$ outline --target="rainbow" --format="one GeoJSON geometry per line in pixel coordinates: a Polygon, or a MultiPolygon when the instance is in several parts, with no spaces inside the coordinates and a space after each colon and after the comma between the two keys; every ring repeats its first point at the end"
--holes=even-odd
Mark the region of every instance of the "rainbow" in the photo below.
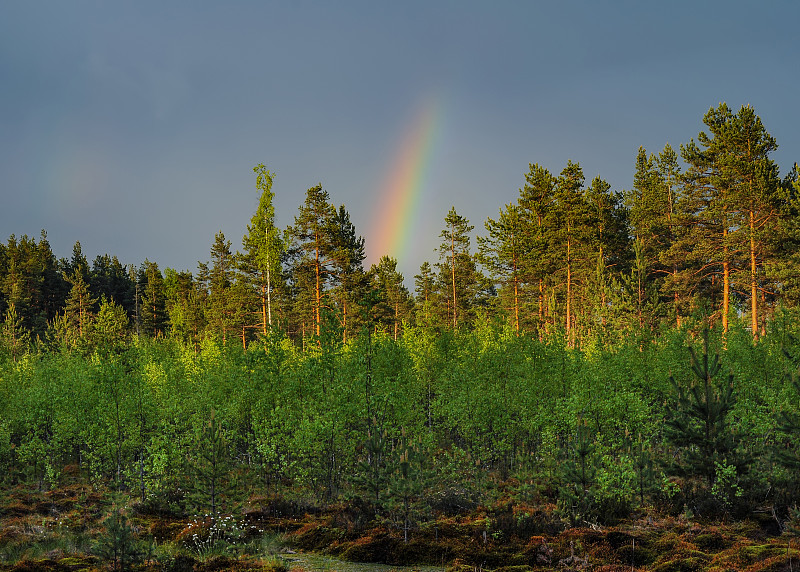
{"type": "Polygon", "coordinates": [[[372,218],[373,224],[369,237],[374,246],[375,262],[382,256],[387,255],[397,259],[399,264],[404,261],[415,233],[421,199],[426,188],[434,150],[440,133],[441,116],[438,98],[430,98],[419,110],[403,138],[389,170],[380,188],[378,207],[372,218]]]}

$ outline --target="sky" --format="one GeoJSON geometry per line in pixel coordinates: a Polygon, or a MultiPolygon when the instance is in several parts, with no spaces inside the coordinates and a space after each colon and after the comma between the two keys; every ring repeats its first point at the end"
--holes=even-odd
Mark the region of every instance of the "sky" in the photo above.
{"type": "Polygon", "coordinates": [[[223,232],[236,251],[259,201],[252,167],[263,162],[274,174],[276,222],[282,229],[293,222],[309,188],[321,183],[335,205],[344,204],[366,245],[368,266],[385,254],[395,257],[410,289],[421,262],[438,263],[439,236],[451,206],[474,225],[473,237],[485,233],[484,222],[517,199],[530,163],[538,163],[557,175],[570,159],[581,164],[588,182],[598,174],[619,192],[631,188],[637,148],[658,152],[668,143],[677,149],[703,131],[703,114],[725,101],[734,111],[751,104],[780,146],[772,155],[784,175],[800,157],[799,3],[792,1],[515,1],[373,0],[309,1],[163,1],[0,1],[0,240],[25,234],[38,239],[43,228],[57,257],[70,257],[76,240],[89,260],[106,253],[138,267],[146,258],[163,268],[196,271],[198,261],[207,261],[216,232],[223,232]]]}

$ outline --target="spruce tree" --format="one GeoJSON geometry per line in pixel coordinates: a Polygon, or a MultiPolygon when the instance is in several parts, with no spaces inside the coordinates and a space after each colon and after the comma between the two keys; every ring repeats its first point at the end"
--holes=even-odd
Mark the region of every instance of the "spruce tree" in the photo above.
{"type": "Polygon", "coordinates": [[[72,285],[66,304],[64,312],[67,328],[73,341],[83,340],[89,335],[89,329],[93,319],[95,300],[91,295],[88,284],[85,280],[82,267],[78,266],[73,269],[71,273],[64,278],[72,285]]]}
{"type": "Polygon", "coordinates": [[[211,266],[208,272],[208,304],[206,310],[206,314],[209,327],[214,334],[220,337],[225,346],[231,336],[235,336],[239,329],[239,314],[242,308],[234,290],[234,284],[236,280],[236,260],[230,249],[231,244],[221,231],[215,234],[215,240],[210,250],[211,266]]]}
{"type": "Polygon", "coordinates": [[[350,220],[350,215],[343,204],[335,212],[331,222],[331,277],[332,293],[338,304],[338,312],[344,342],[348,341],[349,333],[358,329],[359,314],[356,310],[358,301],[365,293],[369,279],[363,267],[363,262],[365,258],[365,243],[363,237],[357,235],[355,227],[350,220]]]}
{"type": "Polygon", "coordinates": [[[157,264],[146,259],[139,269],[138,280],[138,289],[140,298],[139,313],[138,317],[140,332],[154,338],[165,334],[167,322],[163,276],[157,264]]]}

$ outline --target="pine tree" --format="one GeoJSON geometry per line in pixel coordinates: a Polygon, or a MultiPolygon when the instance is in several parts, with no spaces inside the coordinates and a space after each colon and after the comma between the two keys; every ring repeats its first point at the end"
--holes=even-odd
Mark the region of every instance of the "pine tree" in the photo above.
{"type": "Polygon", "coordinates": [[[680,450],[683,466],[677,469],[687,474],[704,478],[709,487],[713,486],[719,465],[733,465],[741,472],[745,470],[744,461],[736,456],[736,436],[729,424],[729,417],[737,400],[734,394],[733,375],[729,375],[726,382],[719,383],[715,379],[722,369],[719,354],[709,355],[708,339],[709,333],[707,329],[703,331],[703,352],[701,357],[690,346],[691,369],[695,379],[691,384],[680,384],[670,375],[670,380],[674,393],[674,403],[671,416],[666,420],[665,431],[667,439],[680,450]]]}
{"type": "Polygon", "coordinates": [[[188,501],[200,512],[209,511],[212,522],[216,520],[230,495],[235,492],[235,488],[230,480],[230,474],[233,467],[228,436],[222,424],[216,417],[213,409],[207,422],[203,424],[197,435],[188,460],[191,477],[188,501]]]}
{"type": "Polygon", "coordinates": [[[561,465],[563,485],[561,489],[561,502],[566,505],[573,526],[578,520],[588,518],[594,507],[594,501],[598,461],[590,428],[585,421],[579,419],[574,437],[570,441],[565,457],[565,462],[561,465]]]}
{"type": "Polygon", "coordinates": [[[780,215],[778,219],[778,228],[776,228],[768,247],[774,256],[774,261],[771,267],[767,267],[767,278],[777,285],[776,290],[780,292],[780,301],[788,307],[796,307],[800,302],[800,250],[800,181],[798,177],[798,166],[795,162],[792,168],[782,181],[779,192],[780,215]]]}
{"type": "Polygon", "coordinates": [[[424,463],[425,458],[421,446],[421,440],[414,440],[407,435],[405,429],[402,429],[401,435],[392,453],[390,463],[392,470],[388,490],[388,506],[391,512],[397,516],[404,534],[404,543],[408,543],[409,534],[414,522],[420,515],[420,503],[427,486],[427,472],[424,463]]]}
{"type": "Polygon", "coordinates": [[[618,277],[623,276],[630,265],[630,257],[631,247],[627,217],[627,213],[622,204],[622,195],[611,190],[610,184],[596,176],[584,193],[589,207],[587,222],[593,226],[593,231],[586,235],[588,241],[584,246],[595,259],[595,270],[588,282],[584,297],[589,302],[587,310],[592,311],[599,315],[601,327],[606,325],[606,316],[609,311],[611,292],[611,285],[618,277]]]}
{"type": "Polygon", "coordinates": [[[740,223],[747,227],[740,241],[747,240],[744,249],[749,263],[744,273],[746,277],[742,282],[749,286],[751,330],[754,337],[758,337],[759,293],[763,291],[764,279],[763,265],[772,263],[770,237],[776,232],[780,208],[780,181],[777,167],[768,155],[778,147],[776,141],[766,130],[751,106],[743,106],[735,118],[733,125],[734,135],[731,148],[727,150],[725,164],[726,174],[735,181],[734,203],[740,223]]]}
{"type": "Polygon", "coordinates": [[[524,311],[523,260],[527,254],[525,236],[525,230],[519,207],[510,203],[501,211],[497,220],[487,219],[485,226],[489,236],[478,237],[479,253],[477,258],[482,265],[489,270],[489,274],[495,283],[500,285],[500,298],[508,301],[504,305],[511,316],[512,323],[516,331],[520,331],[520,316],[524,311]]]}
{"type": "Polygon", "coordinates": [[[103,529],[98,540],[98,551],[103,559],[109,562],[112,570],[119,571],[126,571],[142,560],[141,542],[136,539],[127,516],[115,500],[110,512],[102,522],[103,529]]]}
{"type": "Polygon", "coordinates": [[[291,248],[291,268],[292,280],[297,290],[297,300],[303,314],[306,301],[311,302],[311,318],[313,322],[314,333],[319,339],[321,324],[321,313],[328,284],[331,278],[331,266],[334,261],[333,222],[336,215],[335,209],[330,203],[328,194],[320,184],[308,189],[304,205],[300,207],[299,213],[295,218],[295,224],[287,230],[294,242],[291,248]]]}
{"type": "Polygon", "coordinates": [[[416,314],[418,322],[428,324],[431,319],[431,307],[436,286],[436,276],[429,262],[425,261],[420,266],[419,274],[414,276],[415,282],[416,304],[416,314]]]}
{"type": "Polygon", "coordinates": [[[374,505],[376,513],[381,506],[381,494],[385,492],[390,478],[390,472],[387,458],[390,454],[389,443],[385,429],[379,426],[377,419],[373,418],[368,428],[366,438],[363,445],[365,457],[358,461],[358,472],[354,478],[355,484],[367,492],[374,505]]]}
{"type": "Polygon", "coordinates": [[[561,285],[564,303],[564,326],[569,343],[573,344],[575,340],[574,330],[576,325],[577,309],[577,285],[585,280],[590,269],[594,268],[597,259],[593,252],[594,241],[593,228],[596,222],[590,204],[587,200],[583,188],[584,176],[580,165],[569,161],[558,178],[555,190],[554,207],[549,214],[549,245],[560,264],[558,274],[561,278],[561,285]]]}
{"type": "Polygon", "coordinates": [[[485,287],[481,276],[477,272],[474,259],[470,252],[470,233],[474,228],[467,219],[460,216],[452,206],[445,219],[445,228],[440,235],[443,240],[438,250],[440,254],[439,273],[439,286],[442,299],[446,301],[453,329],[457,329],[459,321],[466,322],[470,320],[472,311],[479,300],[481,289],[485,287]]]}
{"type": "Polygon", "coordinates": [[[543,324],[548,320],[554,320],[554,316],[547,316],[549,291],[553,286],[552,277],[561,265],[554,248],[555,214],[555,195],[557,180],[547,169],[537,164],[530,164],[525,186],[521,189],[518,204],[520,211],[520,235],[523,251],[528,254],[522,256],[520,271],[522,282],[532,285],[537,292],[538,324],[543,324]]]}
{"type": "Polygon", "coordinates": [[[373,265],[370,271],[374,284],[374,289],[378,295],[378,301],[373,308],[374,316],[379,323],[397,340],[403,322],[410,320],[413,308],[413,301],[408,291],[403,284],[404,280],[403,275],[397,271],[397,260],[388,256],[382,256],[377,265],[373,265]]]}
{"type": "Polygon", "coordinates": [[[779,182],[777,170],[769,155],[777,146],[774,139],[768,134],[750,106],[744,106],[736,115],[723,103],[707,112],[703,120],[710,133],[700,132],[698,136],[699,145],[693,141],[681,148],[683,159],[689,166],[683,178],[692,232],[687,235],[696,268],[694,272],[706,276],[721,274],[722,299],[720,308],[723,330],[727,332],[733,284],[739,274],[743,275],[750,297],[751,328],[755,337],[758,333],[758,303],[760,266],[767,253],[768,237],[778,217],[779,207],[779,182]]]}
{"type": "MultiPolygon", "coordinates": [[[[773,446],[773,454],[778,463],[791,472],[791,482],[797,483],[800,476],[800,450],[798,446],[800,438],[800,370],[786,375],[786,384],[793,391],[794,405],[782,408],[777,414],[776,425],[778,437],[773,446]]],[[[791,360],[790,356],[784,349],[784,353],[791,360]]]]}

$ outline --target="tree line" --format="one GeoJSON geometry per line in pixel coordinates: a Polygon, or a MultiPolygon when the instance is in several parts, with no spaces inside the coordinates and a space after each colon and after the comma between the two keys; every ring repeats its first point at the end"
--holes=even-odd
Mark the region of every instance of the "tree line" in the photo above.
{"type": "Polygon", "coordinates": [[[422,263],[410,293],[393,257],[385,256],[366,269],[364,237],[359,236],[344,204],[337,208],[321,184],[310,188],[291,225],[284,230],[275,226],[273,175],[263,164],[254,168],[260,201],[237,251],[221,232],[215,235],[208,262],[199,263],[196,272],[162,269],[148,259],[137,268],[123,265],[113,255],[98,256],[90,266],[76,242],[71,259],[55,259],[43,230],[40,240],[12,235],[0,249],[0,313],[4,318],[5,344],[17,349],[36,339],[77,346],[91,343],[91,332],[128,329],[153,337],[173,335],[197,344],[207,334],[245,345],[277,327],[301,345],[320,337],[326,320],[345,341],[366,324],[400,335],[406,324],[418,324],[438,329],[471,327],[480,314],[498,315],[517,331],[541,335],[560,330],[573,345],[596,331],[616,332],[677,326],[698,312],[726,331],[732,319],[744,319],[754,338],[764,333],[768,319],[779,305],[794,306],[798,300],[798,183],[796,167],[782,177],[770,155],[778,146],[750,105],[735,113],[722,103],[703,117],[706,129],[676,152],[669,144],[657,154],[639,148],[631,190],[616,191],[598,175],[587,184],[581,165],[571,161],[557,174],[538,164],[530,164],[516,202],[502,206],[496,218],[488,218],[474,248],[470,236],[475,227],[452,207],[445,217],[437,261],[422,263]]]}

